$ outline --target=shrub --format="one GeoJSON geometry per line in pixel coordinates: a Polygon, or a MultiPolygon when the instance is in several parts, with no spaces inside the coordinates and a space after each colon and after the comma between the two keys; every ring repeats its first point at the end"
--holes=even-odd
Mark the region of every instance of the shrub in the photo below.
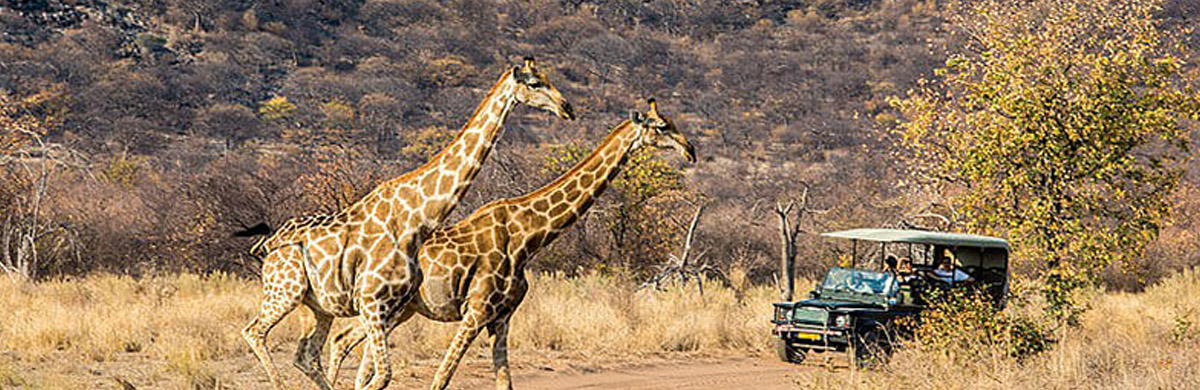
{"type": "Polygon", "coordinates": [[[287,97],[281,96],[275,96],[262,102],[258,111],[263,117],[269,121],[274,121],[287,118],[296,110],[296,106],[288,101],[287,97]]]}
{"type": "Polygon", "coordinates": [[[1028,317],[998,310],[986,293],[977,289],[934,290],[929,290],[930,309],[921,313],[920,319],[904,321],[903,326],[911,327],[915,347],[921,351],[945,354],[952,358],[967,361],[979,359],[983,355],[998,353],[1020,359],[1035,355],[1048,349],[1052,340],[1041,324],[1028,317]]]}

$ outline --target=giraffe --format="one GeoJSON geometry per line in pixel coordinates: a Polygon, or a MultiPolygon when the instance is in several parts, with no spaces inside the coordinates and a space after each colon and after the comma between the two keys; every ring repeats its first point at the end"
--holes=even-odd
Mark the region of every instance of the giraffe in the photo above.
{"type": "MultiPolygon", "coordinates": [[[[531,257],[584,214],[631,154],[644,147],[675,148],[690,162],[695,162],[694,149],[669,119],[659,113],[654,99],[649,99],[649,113],[631,112],[631,118],[616,126],[592,153],[562,176],[545,186],[524,196],[494,201],[482,207],[457,224],[437,230],[422,246],[418,256],[425,279],[419,289],[418,297],[405,306],[390,327],[399,325],[416,313],[437,322],[462,322],[429,388],[437,390],[445,389],[462,357],[478,333],[486,327],[492,337],[493,362],[497,390],[508,390],[512,387],[507,355],[507,334],[511,315],[522,301],[528,288],[523,269],[531,257]]],[[[334,383],[342,361],[364,337],[363,322],[343,329],[334,339],[328,370],[329,383],[334,383]]]]}
{"type": "MultiPolygon", "coordinates": [[[[566,120],[574,120],[573,109],[537,68],[534,59],[526,57],[524,63],[505,72],[452,142],[423,166],[379,185],[363,198],[336,214],[305,217],[289,220],[278,231],[256,243],[251,252],[264,256],[262,273],[264,296],[258,316],[241,331],[276,389],[284,388],[265,345],[267,334],[275,324],[302,303],[312,311],[316,320],[300,339],[294,365],[324,390],[332,388],[323,375],[320,365],[321,351],[334,317],[359,317],[365,328],[369,355],[377,358],[370,370],[361,370],[355,389],[385,389],[391,378],[386,340],[388,320],[415,295],[422,278],[415,254],[422,241],[439,226],[465,193],[497,139],[510,110],[521,103],[553,113],[566,120]]],[[[251,228],[239,235],[253,235],[255,228],[251,228]]]]}

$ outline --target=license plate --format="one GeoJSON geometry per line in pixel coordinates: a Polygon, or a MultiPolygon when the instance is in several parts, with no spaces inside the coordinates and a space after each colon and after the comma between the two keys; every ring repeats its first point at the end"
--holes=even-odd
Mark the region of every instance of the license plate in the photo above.
{"type": "Polygon", "coordinates": [[[820,334],[806,333],[796,333],[796,338],[806,340],[818,340],[822,339],[820,334]]]}

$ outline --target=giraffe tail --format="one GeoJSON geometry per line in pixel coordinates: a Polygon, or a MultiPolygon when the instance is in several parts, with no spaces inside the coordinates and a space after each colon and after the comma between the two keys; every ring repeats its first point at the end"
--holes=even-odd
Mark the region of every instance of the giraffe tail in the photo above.
{"type": "Polygon", "coordinates": [[[269,235],[274,231],[267,223],[263,222],[253,226],[234,232],[233,235],[235,237],[251,237],[263,235],[269,235]]]}
{"type": "Polygon", "coordinates": [[[232,234],[235,237],[250,237],[261,236],[251,248],[249,252],[253,255],[265,256],[265,246],[275,231],[267,223],[263,222],[253,226],[237,231],[232,234]]]}

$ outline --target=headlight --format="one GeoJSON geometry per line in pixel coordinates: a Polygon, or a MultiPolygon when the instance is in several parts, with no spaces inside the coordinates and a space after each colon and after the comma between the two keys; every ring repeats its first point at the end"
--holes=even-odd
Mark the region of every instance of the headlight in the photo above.
{"type": "Polygon", "coordinates": [[[849,316],[844,314],[835,317],[835,321],[834,322],[835,326],[840,327],[847,327],[849,324],[849,316]]]}

